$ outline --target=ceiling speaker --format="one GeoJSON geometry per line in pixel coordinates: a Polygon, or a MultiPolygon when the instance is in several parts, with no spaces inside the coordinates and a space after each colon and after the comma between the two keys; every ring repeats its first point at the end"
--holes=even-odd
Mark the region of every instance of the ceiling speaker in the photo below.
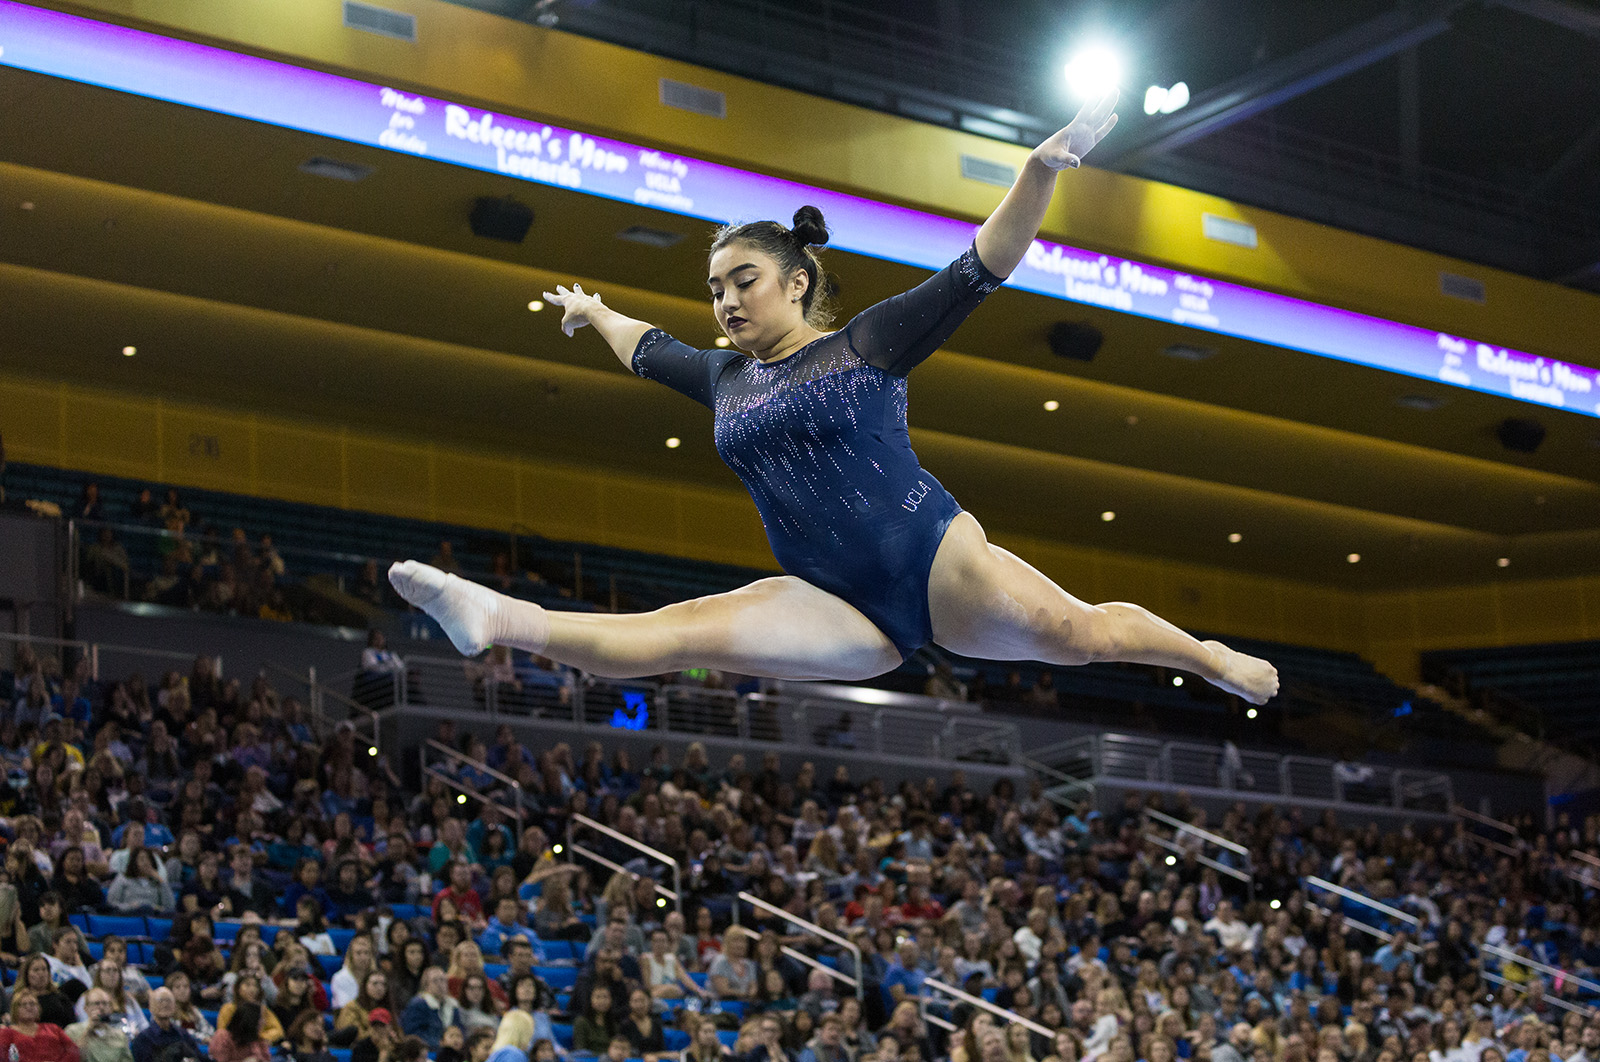
{"type": "Polygon", "coordinates": [[[470,216],[471,230],[478,236],[521,244],[534,221],[532,208],[511,198],[481,197],[476,200],[470,216]]]}
{"type": "Polygon", "coordinates": [[[1086,322],[1058,322],[1049,330],[1048,339],[1051,350],[1058,356],[1087,362],[1092,361],[1104,340],[1103,333],[1096,327],[1086,322]]]}
{"type": "Polygon", "coordinates": [[[1496,435],[1503,446],[1509,450],[1526,453],[1534,453],[1542,443],[1546,435],[1546,428],[1536,420],[1517,418],[1507,418],[1496,427],[1496,435]]]}

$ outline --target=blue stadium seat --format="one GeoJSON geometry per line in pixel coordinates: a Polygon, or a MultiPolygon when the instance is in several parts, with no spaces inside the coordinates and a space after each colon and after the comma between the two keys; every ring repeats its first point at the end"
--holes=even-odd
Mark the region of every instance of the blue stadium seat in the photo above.
{"type": "Polygon", "coordinates": [[[102,958],[104,949],[103,944],[97,941],[92,941],[87,943],[86,948],[91,958],[98,962],[102,958]]]}
{"type": "Polygon", "coordinates": [[[144,937],[147,932],[145,918],[133,916],[110,916],[91,914],[88,917],[88,933],[94,937],[103,937],[109,935],[114,935],[125,938],[135,938],[144,937]]]}
{"type": "Polygon", "coordinates": [[[689,973],[690,980],[702,989],[708,988],[709,984],[708,974],[701,972],[689,973]]]}
{"type": "Polygon", "coordinates": [[[144,920],[146,924],[146,933],[152,940],[164,940],[170,935],[173,919],[148,917],[144,920]]]}
{"type": "Polygon", "coordinates": [[[680,1051],[688,1047],[690,1043],[690,1036],[680,1029],[672,1028],[665,1028],[663,1032],[664,1045],[668,1050],[680,1051]]]}
{"type": "Polygon", "coordinates": [[[573,1026],[569,1024],[562,1024],[552,1023],[552,1030],[559,1045],[570,1050],[573,1043],[573,1026]]]}
{"type": "Polygon", "coordinates": [[[262,940],[271,946],[282,927],[274,924],[264,923],[259,926],[259,928],[262,940]]]}
{"type": "Polygon", "coordinates": [[[395,904],[390,906],[396,918],[408,921],[424,914],[428,910],[418,905],[410,904],[395,904]]]}
{"type": "Polygon", "coordinates": [[[212,1027],[216,1027],[219,1013],[217,1010],[200,1010],[202,1015],[212,1027]]]}
{"type": "Polygon", "coordinates": [[[579,970],[575,967],[540,966],[534,969],[537,975],[549,984],[552,989],[570,989],[575,985],[579,970]]]}
{"type": "Polygon", "coordinates": [[[350,1062],[351,1056],[351,1050],[346,1048],[329,1048],[329,1054],[334,1058],[335,1062],[350,1062]]]}
{"type": "Polygon", "coordinates": [[[331,978],[343,966],[343,960],[341,956],[317,955],[316,960],[327,978],[331,978]]]}
{"type": "Polygon", "coordinates": [[[730,1049],[734,1047],[738,1039],[738,1034],[737,1030],[719,1030],[717,1034],[719,1041],[725,1046],[730,1049]]]}
{"type": "Polygon", "coordinates": [[[490,980],[496,981],[503,977],[509,968],[507,964],[488,964],[486,963],[484,967],[485,976],[490,980]]]}
{"type": "Polygon", "coordinates": [[[347,950],[350,942],[355,937],[355,930],[346,928],[329,928],[327,932],[334,945],[337,952],[341,955],[347,950]]]}
{"type": "Polygon", "coordinates": [[[218,921],[213,924],[213,939],[219,942],[226,941],[230,942],[236,939],[241,928],[241,923],[234,922],[218,921]]]}
{"type": "Polygon", "coordinates": [[[88,916],[84,914],[73,914],[68,916],[68,922],[79,929],[83,933],[87,934],[89,930],[88,916]]]}

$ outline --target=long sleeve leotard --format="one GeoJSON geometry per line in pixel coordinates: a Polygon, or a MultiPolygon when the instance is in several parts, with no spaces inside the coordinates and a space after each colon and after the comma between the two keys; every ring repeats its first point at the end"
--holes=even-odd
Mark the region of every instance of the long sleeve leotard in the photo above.
{"type": "Polygon", "coordinates": [[[926,584],[939,543],[961,506],[919,462],[910,445],[907,423],[907,373],[939,348],[985,297],[1003,283],[979,261],[975,246],[912,290],[871,306],[844,326],[774,363],[762,363],[735,349],[695,349],[654,328],[642,335],[631,360],[636,374],[665,384],[714,410],[716,451],[747,487],[759,511],[774,554],[782,569],[840,597],[872,620],[906,656],[932,639],[926,584]]]}

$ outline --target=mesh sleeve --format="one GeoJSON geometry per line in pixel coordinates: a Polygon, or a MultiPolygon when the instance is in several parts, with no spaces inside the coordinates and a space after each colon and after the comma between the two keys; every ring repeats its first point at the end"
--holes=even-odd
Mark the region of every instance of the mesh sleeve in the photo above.
{"type": "Polygon", "coordinates": [[[946,342],[963,320],[992,292],[1004,283],[981,262],[974,243],[955,261],[908,292],[893,296],[858,314],[845,328],[852,347],[864,361],[893,375],[904,376],[946,342]]]}
{"type": "Polygon", "coordinates": [[[736,358],[744,356],[740,351],[719,349],[698,350],[674,338],[660,329],[651,329],[642,335],[632,357],[633,371],[642,378],[657,381],[708,407],[714,407],[716,381],[725,367],[736,358]]]}

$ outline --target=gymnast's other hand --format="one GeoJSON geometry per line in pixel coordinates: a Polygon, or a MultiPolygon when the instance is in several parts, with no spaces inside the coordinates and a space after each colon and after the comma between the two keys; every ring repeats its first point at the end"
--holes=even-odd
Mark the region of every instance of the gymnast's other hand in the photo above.
{"type": "Polygon", "coordinates": [[[573,335],[577,329],[592,323],[591,316],[595,311],[607,309],[598,293],[585,293],[580,284],[575,283],[571,290],[561,285],[557,286],[556,293],[544,292],[544,298],[553,305],[563,308],[564,314],[561,323],[562,330],[569,337],[573,335]]]}
{"type": "Polygon", "coordinates": [[[1077,167],[1083,158],[1116,124],[1117,116],[1114,112],[1119,93],[1114,89],[1097,99],[1086,103],[1068,125],[1054,134],[1035,149],[1032,155],[1052,170],[1077,167]]]}

